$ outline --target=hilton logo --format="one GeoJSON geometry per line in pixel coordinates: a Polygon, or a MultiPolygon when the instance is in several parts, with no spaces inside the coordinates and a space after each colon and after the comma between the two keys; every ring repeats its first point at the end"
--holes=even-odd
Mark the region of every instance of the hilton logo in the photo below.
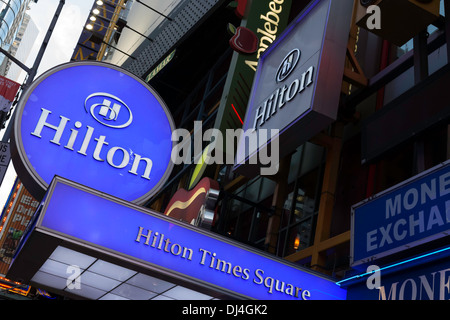
{"type": "MultiPolygon", "coordinates": [[[[307,70],[302,73],[298,78],[294,80],[288,85],[284,84],[280,84],[276,90],[256,108],[256,112],[253,123],[253,131],[261,127],[272,118],[276,116],[277,111],[282,109],[286,105],[293,100],[300,94],[304,92],[306,88],[310,86],[313,82],[314,71],[314,67],[310,66],[307,70]]],[[[277,83],[283,82],[285,80],[291,75],[296,68],[300,60],[301,52],[297,48],[290,51],[282,61],[277,71],[275,78],[277,83]]]]}
{"type": "Polygon", "coordinates": [[[285,80],[291,73],[295,68],[300,58],[301,53],[299,49],[295,49],[288,53],[288,54],[284,59],[279,68],[277,72],[276,79],[277,82],[281,82],[285,80]]]}
{"type": "MultiPolygon", "coordinates": [[[[120,99],[112,95],[105,93],[95,93],[88,96],[85,101],[85,108],[87,112],[87,101],[94,101],[89,109],[91,116],[100,123],[108,127],[115,128],[125,128],[130,125],[133,119],[131,109],[120,99]],[[99,104],[95,100],[101,101],[99,104]]],[[[106,154],[106,162],[111,166],[118,169],[122,169],[129,165],[131,159],[133,159],[131,168],[128,172],[134,175],[138,175],[138,169],[141,162],[145,163],[145,169],[140,177],[150,180],[150,174],[152,169],[153,163],[151,159],[132,152],[131,155],[126,148],[116,146],[109,149],[106,154]]],[[[56,117],[51,115],[51,111],[45,108],[41,108],[41,114],[34,131],[30,134],[42,139],[41,134],[44,128],[50,129],[55,131],[53,138],[49,141],[57,146],[61,145],[62,140],[67,124],[72,120],[62,115],[59,116],[59,124],[56,117]]],[[[76,152],[81,155],[86,156],[94,134],[94,128],[87,124],[83,140],[78,139],[79,130],[84,125],[79,121],[75,121],[68,140],[64,144],[64,148],[73,151],[77,142],[82,141],[81,146],[76,152]]],[[[109,144],[105,135],[100,135],[93,139],[97,142],[94,150],[92,156],[95,160],[101,162],[105,161],[102,155],[109,144]]]]}
{"type": "Polygon", "coordinates": [[[104,125],[113,128],[124,128],[128,126],[132,123],[133,118],[132,113],[130,109],[122,100],[117,97],[107,93],[102,92],[98,93],[95,93],[88,96],[85,101],[85,108],[86,112],[90,112],[91,115],[95,120],[104,125]],[[90,103],[90,109],[87,108],[90,103]],[[94,103],[98,101],[99,99],[98,103],[94,103]]]}

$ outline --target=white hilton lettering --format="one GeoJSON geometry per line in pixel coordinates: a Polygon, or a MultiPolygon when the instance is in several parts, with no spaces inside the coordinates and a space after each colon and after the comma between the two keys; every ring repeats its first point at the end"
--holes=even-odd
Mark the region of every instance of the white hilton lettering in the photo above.
{"type": "MultiPolygon", "coordinates": [[[[39,138],[42,138],[41,134],[44,127],[55,130],[54,138],[49,141],[52,143],[59,145],[66,126],[70,119],[61,115],[59,125],[54,125],[47,122],[47,119],[52,112],[44,108],[41,108],[42,112],[38,122],[34,130],[31,134],[39,138]]],[[[106,155],[106,162],[110,165],[115,168],[121,169],[127,166],[130,161],[130,155],[126,149],[121,147],[116,146],[109,149],[106,155]],[[113,159],[116,153],[123,154],[120,163],[114,163],[113,159]]],[[[138,175],[137,171],[141,162],[145,163],[145,169],[141,177],[150,180],[150,175],[153,163],[151,159],[143,157],[137,154],[133,154],[134,158],[131,168],[128,172],[134,175],[138,175]]],[[[105,161],[101,156],[104,146],[108,146],[109,144],[106,140],[106,136],[101,135],[93,140],[97,141],[92,157],[96,160],[101,162],[105,161]]],[[[80,148],[77,152],[82,155],[87,156],[86,152],[91,141],[94,132],[94,128],[86,125],[87,129],[80,148]]],[[[74,151],[74,146],[79,132],[76,129],[80,129],[82,126],[82,122],[76,121],[74,125],[75,129],[71,128],[71,134],[64,148],[74,151]]]]}
{"type": "Polygon", "coordinates": [[[313,82],[314,67],[312,65],[308,70],[303,73],[299,79],[295,79],[289,86],[285,85],[282,87],[277,88],[277,90],[267,99],[260,105],[257,107],[253,125],[253,131],[255,131],[258,127],[262,127],[264,124],[266,122],[277,113],[277,110],[281,110],[284,106],[295,98],[298,94],[302,94],[306,88],[312,84],[313,82]]]}

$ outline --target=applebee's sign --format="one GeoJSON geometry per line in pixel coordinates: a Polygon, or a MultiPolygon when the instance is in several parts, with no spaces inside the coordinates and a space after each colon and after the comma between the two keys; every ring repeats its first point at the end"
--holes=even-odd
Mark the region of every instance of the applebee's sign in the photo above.
{"type": "Polygon", "coordinates": [[[171,134],[174,128],[173,120],[163,101],[152,88],[128,72],[108,64],[96,62],[75,62],[61,65],[47,72],[37,79],[25,93],[19,104],[15,123],[13,143],[13,161],[19,176],[27,188],[37,198],[41,198],[54,176],[58,175],[125,200],[142,203],[158,190],[168,177],[173,166],[170,158],[172,147],[171,134]]]}
{"type": "Polygon", "coordinates": [[[241,26],[234,30],[234,26],[229,26],[229,30],[230,28],[234,34],[230,40],[229,43],[232,49],[238,53],[247,54],[252,54],[256,52],[258,43],[258,39],[256,35],[250,29],[241,26]]]}

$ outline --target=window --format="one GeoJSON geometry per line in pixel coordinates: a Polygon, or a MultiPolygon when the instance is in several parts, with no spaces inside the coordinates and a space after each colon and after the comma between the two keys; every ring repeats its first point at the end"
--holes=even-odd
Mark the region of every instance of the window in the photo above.
{"type": "Polygon", "coordinates": [[[291,156],[291,167],[289,183],[290,191],[284,203],[279,236],[277,254],[281,256],[286,256],[313,245],[315,227],[319,204],[324,164],[324,158],[325,152],[324,148],[310,143],[306,143],[298,148],[296,153],[291,156]]]}
{"type": "Polygon", "coordinates": [[[258,176],[247,183],[233,193],[222,192],[222,198],[219,211],[220,215],[218,225],[214,231],[248,244],[264,250],[264,243],[271,210],[272,197],[275,186],[275,182],[263,177],[258,176]]]}
{"type": "MultiPolygon", "coordinates": [[[[410,39],[407,43],[402,46],[397,48],[396,56],[397,58],[410,51],[414,48],[413,45],[413,39],[410,39]]],[[[430,35],[438,31],[438,28],[433,25],[429,25],[427,29],[428,34],[430,35]]],[[[444,4],[444,0],[440,0],[440,15],[445,16],[444,4]]]]}

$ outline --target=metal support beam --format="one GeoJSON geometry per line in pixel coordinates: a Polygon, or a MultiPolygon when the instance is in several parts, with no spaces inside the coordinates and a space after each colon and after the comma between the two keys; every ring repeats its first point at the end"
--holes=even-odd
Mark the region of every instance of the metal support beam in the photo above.
{"type": "Polygon", "coordinates": [[[162,16],[170,21],[173,21],[173,19],[167,16],[151,7],[139,0],[136,0],[137,3],[139,3],[149,9],[162,16]]]}
{"type": "Polygon", "coordinates": [[[332,146],[327,149],[327,153],[321,194],[313,249],[311,263],[312,269],[323,272],[322,268],[326,265],[327,260],[325,252],[319,249],[319,244],[330,238],[332,218],[335,201],[335,196],[337,181],[339,173],[340,161],[342,146],[342,139],[344,126],[341,122],[336,122],[333,127],[332,137],[333,141],[332,146]]]}
{"type": "Polygon", "coordinates": [[[277,252],[277,247],[281,222],[283,211],[283,206],[285,201],[287,197],[288,189],[288,185],[286,182],[288,179],[289,171],[290,167],[291,155],[289,155],[282,159],[279,166],[280,170],[274,178],[277,184],[276,184],[274,192],[272,201],[273,215],[269,219],[266,235],[265,244],[269,253],[276,254],[277,252]]]}
{"type": "Polygon", "coordinates": [[[143,37],[151,42],[155,41],[151,38],[150,38],[143,34],[131,27],[127,25],[124,25],[124,28],[130,29],[132,31],[136,33],[142,37],[143,37]]]}
{"type": "MultiPolygon", "coordinates": [[[[17,64],[22,68],[28,73],[28,77],[25,83],[21,89],[26,90],[31,84],[36,76],[39,66],[44,54],[48,44],[65,2],[65,0],[60,0],[59,4],[56,10],[41,46],[33,65],[30,69],[27,67],[23,68],[23,63],[17,64]]],[[[16,114],[16,108],[12,114],[10,121],[1,141],[4,142],[8,142],[10,138],[11,134],[12,128],[16,114]]],[[[15,58],[13,62],[17,63],[15,58]]]]}
{"type": "Polygon", "coordinates": [[[447,148],[446,146],[447,150],[447,159],[450,159],[450,124],[448,125],[447,126],[447,148]]]}
{"type": "Polygon", "coordinates": [[[414,37],[413,41],[414,47],[414,76],[415,84],[417,84],[423,80],[427,77],[429,72],[428,61],[427,41],[427,37],[428,33],[424,30],[414,37]]]}
{"type": "MultiPolygon", "coordinates": [[[[143,37],[151,42],[155,41],[138,31],[131,27],[126,24],[122,27],[125,28],[129,29],[132,31],[143,37]]],[[[112,21],[103,17],[99,16],[96,16],[101,20],[111,23],[112,21]]],[[[89,22],[88,24],[92,25],[96,25],[102,27],[102,25],[98,23],[94,22],[89,22]]],[[[115,22],[113,26],[109,26],[108,29],[110,29],[117,25],[115,22]]],[[[120,32],[119,34],[121,34],[120,32]]]]}
{"type": "Polygon", "coordinates": [[[24,90],[25,89],[33,82],[38,70],[38,68],[42,59],[50,39],[59,17],[61,13],[63,7],[65,3],[65,0],[60,0],[57,8],[51,22],[44,39],[37,56],[32,67],[26,82],[24,86],[24,90]]]}
{"type": "MultiPolygon", "coordinates": [[[[415,84],[417,84],[424,80],[429,74],[428,56],[427,43],[427,34],[426,29],[414,37],[413,41],[414,45],[414,80],[415,84]]],[[[414,142],[414,169],[415,173],[419,173],[425,170],[424,140],[420,135],[414,142]]]]}
{"type": "Polygon", "coordinates": [[[344,80],[350,83],[350,84],[362,87],[366,87],[368,84],[368,80],[363,71],[358,61],[357,60],[352,48],[349,43],[346,54],[350,66],[346,66],[344,70],[344,80]]]}
{"type": "Polygon", "coordinates": [[[2,48],[0,46],[0,52],[4,54],[6,57],[12,61],[29,74],[30,74],[31,70],[30,68],[29,68],[20,61],[13,56],[8,52],[2,48]]]}
{"type": "Polygon", "coordinates": [[[447,63],[450,63],[450,2],[448,1],[444,1],[445,19],[445,33],[447,48],[447,63]]]}
{"type": "Polygon", "coordinates": [[[110,47],[125,55],[134,60],[136,60],[136,58],[121,50],[116,47],[115,47],[108,43],[103,40],[101,40],[102,43],[108,47],[110,47]]]}

